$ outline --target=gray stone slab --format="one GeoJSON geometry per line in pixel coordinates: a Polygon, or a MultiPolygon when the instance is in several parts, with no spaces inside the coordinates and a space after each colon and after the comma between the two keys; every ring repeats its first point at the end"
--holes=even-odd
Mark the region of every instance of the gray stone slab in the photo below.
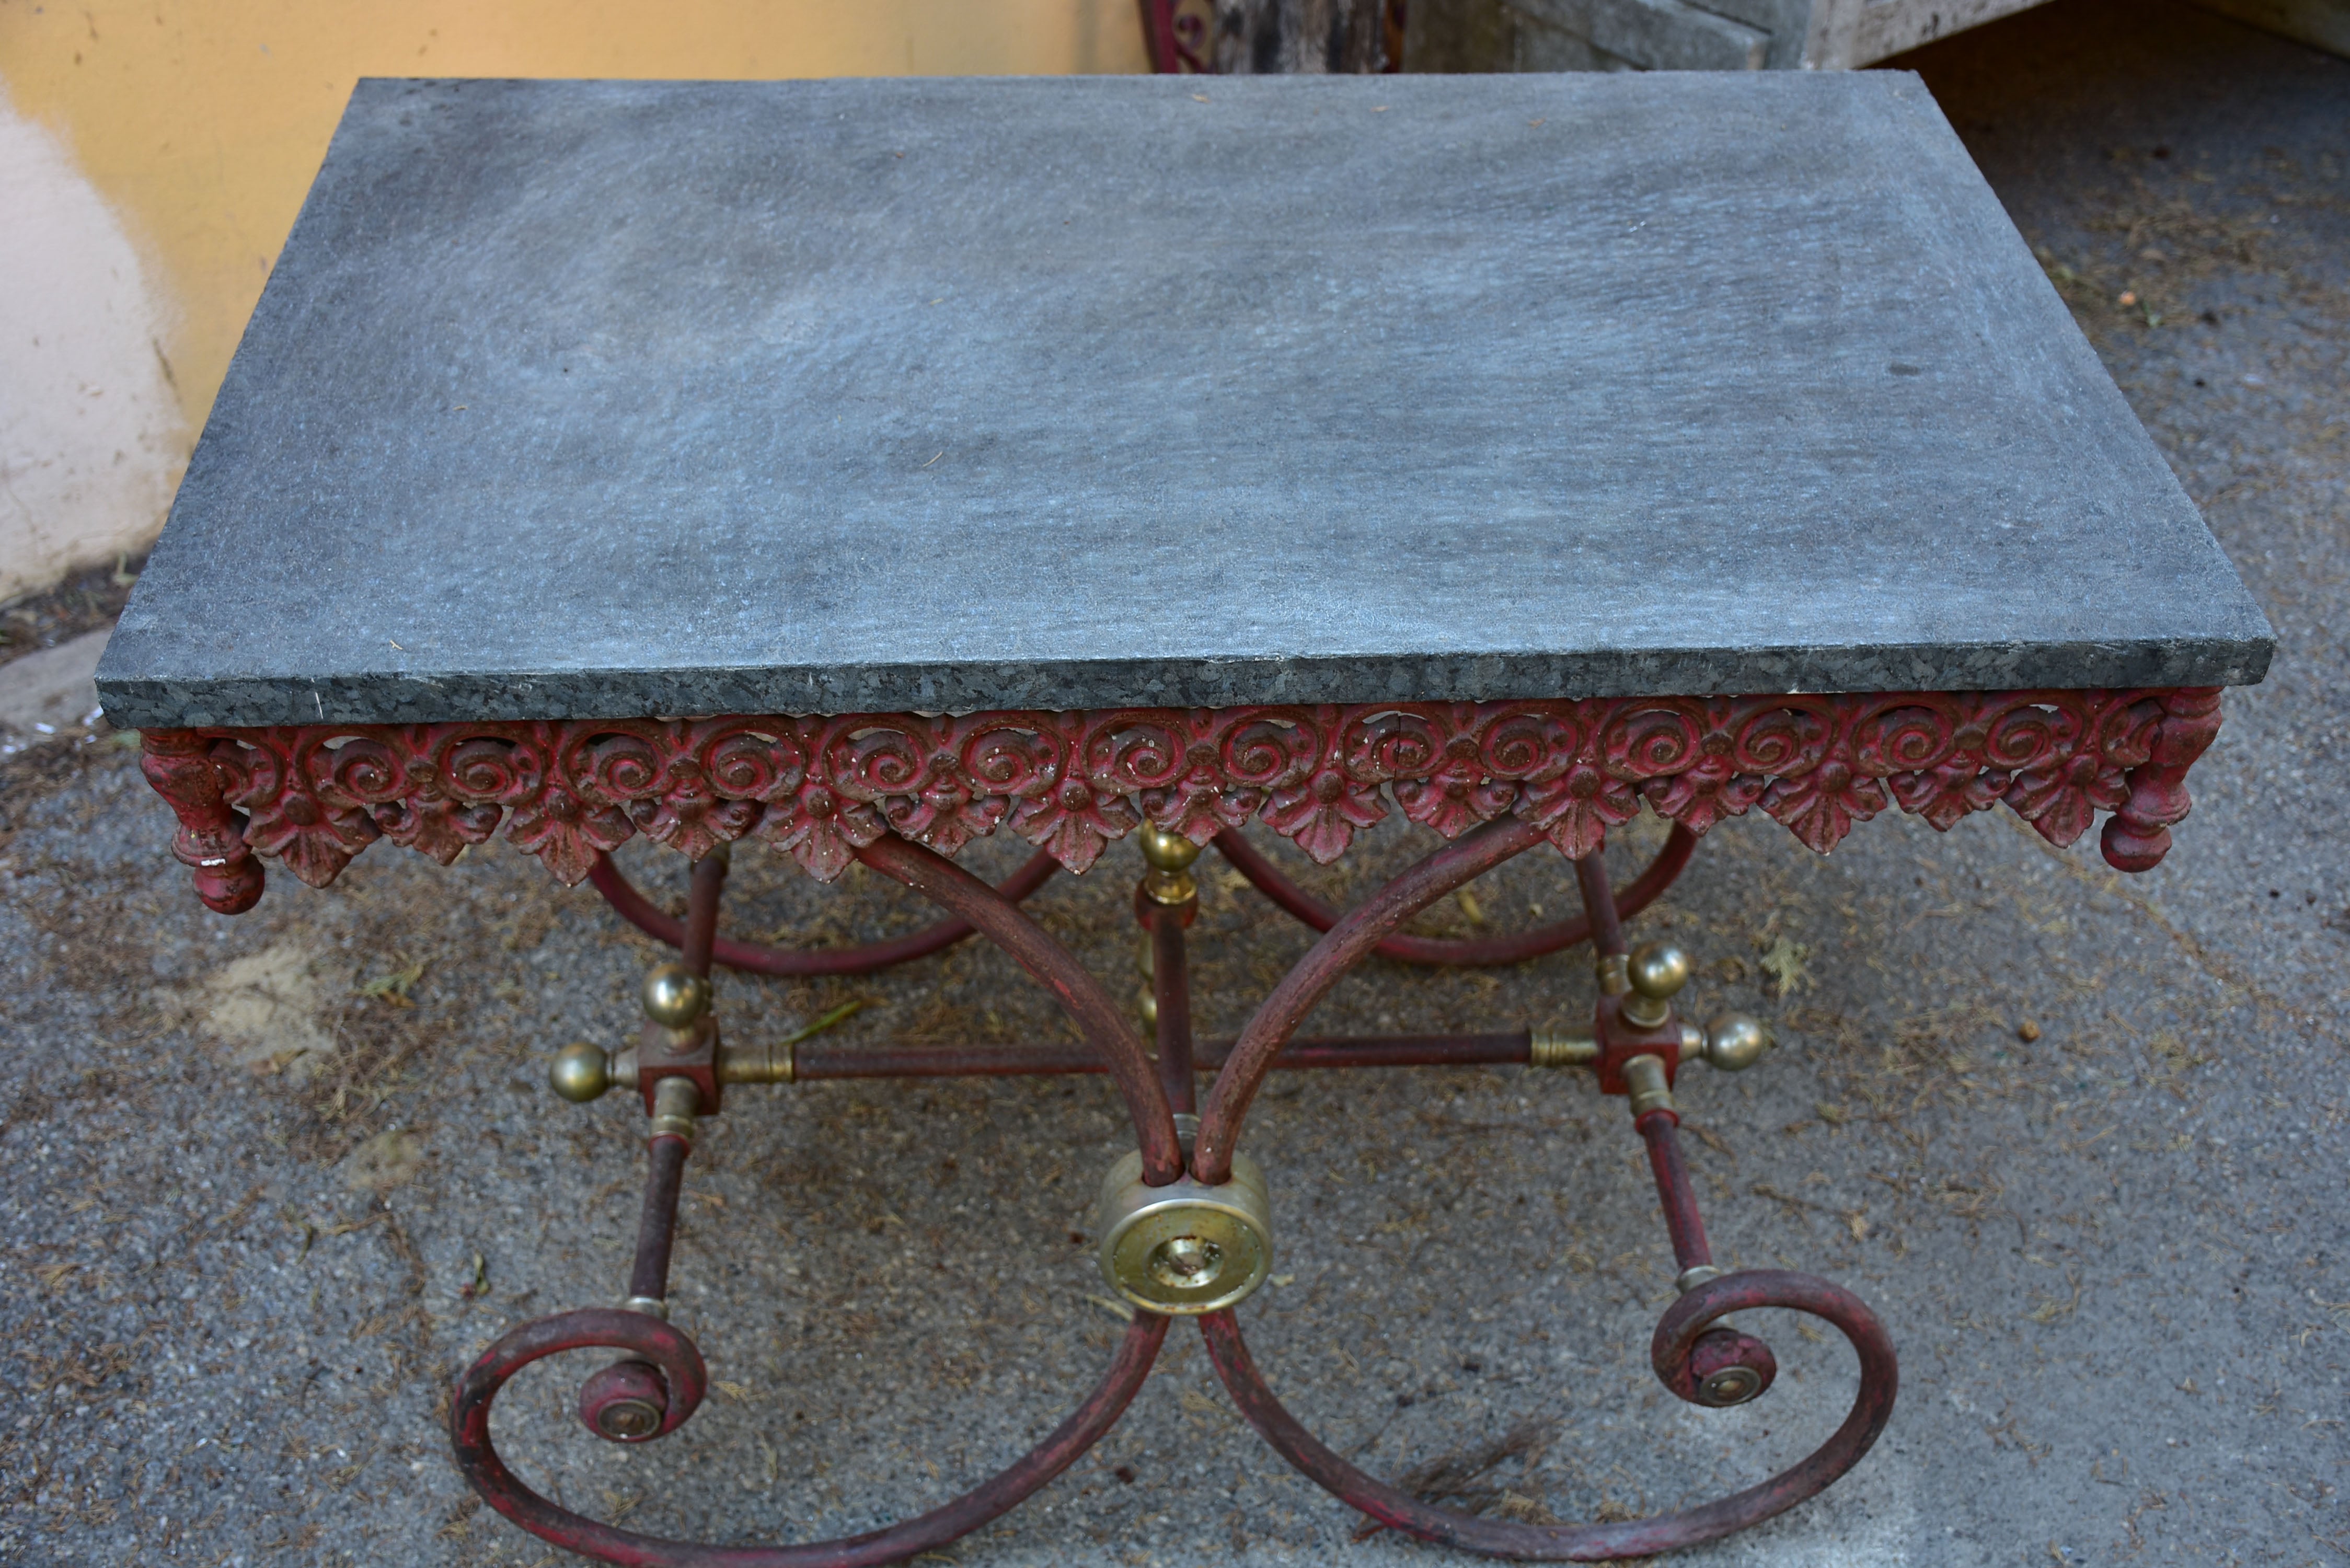
{"type": "Polygon", "coordinates": [[[1917,78],[1851,76],[838,81],[749,84],[373,81],[361,84],[266,289],[98,680],[112,720],[128,725],[1763,691],[2253,682],[2266,670],[2270,629],[1917,78]]]}

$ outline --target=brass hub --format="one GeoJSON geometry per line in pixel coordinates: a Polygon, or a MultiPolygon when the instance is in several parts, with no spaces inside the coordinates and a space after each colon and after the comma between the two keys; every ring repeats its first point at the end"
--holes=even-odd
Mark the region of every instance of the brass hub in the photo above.
{"type": "Polygon", "coordinates": [[[1232,1306],[1254,1292],[1268,1275],[1274,1255],[1269,1199],[1261,1169],[1245,1156],[1235,1156],[1231,1180],[1216,1187],[1205,1185],[1188,1176],[1162,1187],[1143,1184],[1139,1154],[1130,1152],[1113,1166],[1103,1185],[1097,1219],[1099,1267],[1107,1284],[1133,1304],[1162,1314],[1196,1315],[1232,1306]]]}

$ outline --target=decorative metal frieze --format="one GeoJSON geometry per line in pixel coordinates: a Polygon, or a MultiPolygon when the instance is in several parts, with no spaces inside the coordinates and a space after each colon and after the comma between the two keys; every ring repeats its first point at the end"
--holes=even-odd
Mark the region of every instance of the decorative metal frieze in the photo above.
{"type": "Polygon", "coordinates": [[[1043,712],[480,722],[148,731],[144,772],[181,818],[173,852],[193,867],[203,901],[227,913],[251,907],[264,885],[253,851],[280,859],[307,884],[324,887],[378,837],[448,860],[500,829],[567,884],[584,879],[601,855],[640,832],[696,858],[721,843],[759,836],[827,881],[886,831],[952,855],[972,838],[1008,828],[1079,873],[1144,818],[1204,844],[1220,830],[1259,820],[1326,864],[1392,809],[1447,837],[1508,814],[1535,824],[1569,857],[1587,854],[1647,803],[1696,834],[1757,806],[1826,853],[1859,823],[1896,805],[1941,828],[2002,801],[2056,845],[2071,845],[2105,812],[2104,856],[2126,872],[2157,865],[2189,806],[2184,776],[2221,723],[2218,688],[1633,699],[1043,712]]]}

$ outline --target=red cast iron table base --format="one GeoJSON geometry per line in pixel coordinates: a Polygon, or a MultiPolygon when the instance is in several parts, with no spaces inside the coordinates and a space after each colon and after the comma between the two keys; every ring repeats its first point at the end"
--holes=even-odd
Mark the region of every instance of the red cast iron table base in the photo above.
{"type": "Polygon", "coordinates": [[[548,1542],[613,1563],[791,1568],[897,1562],[968,1533],[1052,1480],[1115,1424],[1147,1376],[1174,1315],[1197,1315],[1210,1357],[1243,1417],[1289,1463],[1383,1526],[1492,1556],[1580,1562],[1638,1556],[1707,1541],[1772,1517],[1828,1486],[1865,1456],[1891,1417],[1898,1370],[1885,1326],[1851,1292],[1804,1273],[1717,1269],[1678,1144],[1674,1081],[1692,1059],[1735,1070],[1769,1044],[1752,1020],[1685,1024],[1673,1009],[1690,961],[1659,943],[1631,950],[1622,922],[1669,888],[1707,826],[1758,804],[1820,851],[1895,802],[1940,827],[2003,801],[2056,843],[2070,843],[2108,810],[2103,850],[2124,871],[2155,865],[2188,807],[2184,774],[2218,731],[2218,692],[2205,689],[1532,702],[922,718],[901,715],[148,732],[144,769],[182,821],[174,846],[209,906],[234,914],[262,894],[257,848],[321,886],[378,836],[447,859],[499,827],[568,881],[589,880],[623,917],[681,952],[647,979],[647,1023],[637,1048],[616,1056],[576,1046],[557,1061],[556,1087],[576,1100],[629,1086],[650,1116],[647,1182],[627,1308],[567,1312],[523,1324],[494,1343],[456,1382],[450,1431],[467,1480],[501,1513],[548,1542]],[[707,1374],[692,1341],[666,1322],[667,1277],[681,1179],[699,1117],[719,1111],[729,1085],[827,1078],[1107,1072],[1128,1106],[1138,1147],[1105,1189],[1104,1273],[1138,1309],[1099,1385],[1045,1440],[988,1481],[927,1512],[866,1535],[792,1546],[722,1546],[660,1540],[588,1520],[531,1490],[497,1456],[488,1428],[497,1393],[522,1366],[572,1348],[622,1352],[582,1387],[580,1416],[600,1438],[639,1443],[678,1430],[702,1399],[707,1374]],[[1249,1106],[1273,1069],[1478,1063],[1580,1067],[1628,1103],[1656,1182],[1682,1292],[1654,1331],[1651,1366],[1675,1397],[1703,1407],[1738,1405],[1766,1393],[1777,1370],[1769,1347],[1725,1320],[1766,1306],[1804,1312],[1836,1327],[1859,1357],[1851,1412],[1811,1455],[1765,1482],[1713,1503],[1639,1521],[1538,1525],[1445,1510],[1366,1476],[1287,1413],[1251,1356],[1232,1309],[1270,1263],[1270,1203],[1237,1143],[1249,1106]],[[724,1044],[707,1006],[712,965],[778,975],[861,972],[929,955],[976,933],[1001,946],[1071,1014],[1083,1046],[838,1048],[817,1041],[740,1050],[724,1044]],[[1433,965],[1512,962],[1591,941],[1601,986],[1589,1038],[1511,1033],[1298,1040],[1302,1022],[1349,968],[1373,954],[1433,965]],[[909,937],[847,950],[795,951],[723,940],[716,931],[731,842],[756,831],[827,879],[856,859],[938,904],[946,919],[909,937]],[[1211,842],[1258,890],[1323,934],[1229,1043],[1193,1040],[1185,933],[1198,909],[1190,864],[1211,842]],[[1018,907],[1060,867],[1086,869],[1107,841],[1139,827],[1149,867],[1134,900],[1147,939],[1155,1054],[1106,987],[1018,907]],[[1583,916],[1508,939],[1450,942],[1399,933],[1413,914],[1546,839],[1574,862],[1583,916]],[[1297,889],[1240,834],[1253,815],[1326,862],[1390,800],[1450,841],[1343,914],[1297,889]],[[686,917],[671,919],[628,885],[605,853],[641,828],[694,860],[686,917]],[[1601,859],[1607,826],[1629,821],[1644,799],[1673,824],[1658,858],[1617,898],[1601,859]],[[1043,847],[999,888],[947,858],[971,836],[1003,823],[1043,847]],[[1166,1220],[1142,1266],[1115,1251],[1107,1224],[1132,1211],[1166,1220]]]}
{"type": "MultiPolygon", "coordinates": [[[[858,852],[866,863],[941,903],[951,919],[899,942],[810,955],[720,944],[714,934],[725,857],[699,861],[684,920],[661,916],[606,864],[590,879],[634,923],[682,948],[681,975],[704,978],[714,961],[765,973],[821,958],[834,972],[877,967],[980,931],[996,940],[1071,1009],[1094,1054],[1062,1047],[941,1047],[875,1051],[801,1046],[753,1070],[774,1078],[1111,1071],[1133,1112],[1146,1170],[1221,1186],[1247,1102],[1271,1067],[1533,1062],[1539,1052],[1533,1033],[1294,1042],[1295,1024],[1350,966],[1388,942],[1404,919],[1540,840],[1539,830],[1513,821],[1482,827],[1428,857],[1343,919],[1306,906],[1328,929],[1236,1043],[1193,1051],[1184,932],[1197,908],[1186,865],[1197,848],[1171,834],[1146,841],[1156,866],[1138,890],[1137,913],[1150,940],[1156,1063],[1099,982],[1017,909],[1017,897],[1044,880],[1034,864],[993,889],[922,846],[889,836],[858,852]],[[1173,1116],[1192,1116],[1197,1070],[1219,1072],[1187,1150],[1173,1116]]],[[[1321,1443],[1284,1409],[1251,1355],[1231,1308],[1198,1314],[1211,1361],[1245,1419],[1295,1468],[1379,1522],[1427,1539],[1513,1559],[1606,1560],[1693,1544],[1764,1520],[1825,1488],[1862,1458],[1889,1418],[1898,1378],[1890,1338],[1868,1307],[1841,1287],[1804,1274],[1715,1271],[1677,1142],[1669,1085],[1683,1052],[1705,1048],[1673,1018],[1626,1021],[1629,961],[1621,919],[1662,892],[1687,860],[1694,836],[1679,828],[1619,908],[1596,851],[1576,863],[1586,914],[1531,938],[1560,946],[1596,931],[1604,988],[1596,1036],[1578,1062],[1628,1096],[1638,1060],[1668,1092],[1637,1111],[1686,1290],[1656,1329],[1651,1362],[1667,1388],[1695,1405],[1739,1404],[1765,1391],[1776,1368],[1767,1346],[1718,1323],[1731,1313],[1774,1305],[1806,1312],[1835,1325],[1859,1354],[1862,1376],[1850,1416],[1814,1454],[1767,1482],[1711,1505],[1641,1521],[1545,1527],[1467,1514],[1420,1501],[1367,1476],[1321,1443]]],[[[499,1390],[520,1368],[557,1351],[602,1346],[628,1356],[588,1379],[580,1407],[589,1429],[615,1441],[649,1441],[678,1428],[702,1398],[707,1375],[692,1343],[658,1316],[691,1118],[663,1121],[659,1107],[631,1297],[639,1310],[589,1309],[534,1321],[500,1338],[459,1380],[451,1415],[452,1438],[469,1481],[500,1511],[546,1541],[618,1563],[805,1567],[893,1562],[952,1540],[1003,1512],[1055,1477],[1113,1426],[1149,1373],[1170,1318],[1139,1309],[1099,1386],[1045,1441],[993,1479],[950,1502],[888,1529],[845,1540],[781,1547],[723,1547],[661,1540],[599,1523],[551,1503],[508,1470],[489,1438],[489,1414],[499,1390]]],[[[658,1103],[660,1083],[688,1080],[728,1056],[699,1011],[683,1028],[650,1025],[628,1078],[658,1103]]],[[[1229,829],[1215,841],[1237,865],[1276,875],[1229,829]]]]}

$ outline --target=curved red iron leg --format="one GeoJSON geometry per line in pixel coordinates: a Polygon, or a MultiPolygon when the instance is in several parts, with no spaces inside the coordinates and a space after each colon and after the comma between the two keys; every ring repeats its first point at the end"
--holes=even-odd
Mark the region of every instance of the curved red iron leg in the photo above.
{"type": "MultiPolygon", "coordinates": [[[[1373,1479],[1319,1442],[1280,1406],[1253,1362],[1231,1310],[1202,1316],[1201,1331],[1220,1376],[1245,1418],[1291,1465],[1378,1521],[1434,1542],[1512,1558],[1587,1561],[1640,1556],[1710,1540],[1771,1517],[1827,1486],[1860,1459],[1884,1429],[1898,1385],[1890,1339],[1866,1305],[1843,1288],[1806,1275],[1769,1272],[1717,1276],[1686,1275],[1692,1286],[1662,1317],[1651,1347],[1652,1366],[1671,1392],[1692,1403],[1717,1405],[1750,1398],[1768,1386],[1774,1366],[1761,1341],[1714,1324],[1732,1311],[1786,1306],[1824,1318],[1844,1334],[1861,1359],[1861,1380],[1851,1413],[1827,1442],[1789,1470],[1721,1501],[1644,1521],[1534,1526],[1465,1514],[1424,1502],[1373,1479]]],[[[1194,1170],[1210,1183],[1225,1175],[1248,1100],[1295,1026],[1342,973],[1411,913],[1524,847],[1535,837],[1496,822],[1419,863],[1331,929],[1257,1010],[1215,1083],[1201,1133],[1194,1170]]],[[[1711,1260],[1667,1108],[1641,1119],[1679,1257],[1686,1269],[1711,1260]]],[[[1590,930],[1602,955],[1624,952],[1620,911],[1596,854],[1575,863],[1590,930]]]]}
{"type": "MultiPolygon", "coordinates": [[[[1588,919],[1575,918],[1508,936],[1471,940],[1433,939],[1403,934],[1388,935],[1374,950],[1379,957],[1413,964],[1489,968],[1528,961],[1590,940],[1588,919]]],[[[1261,892],[1279,907],[1316,931],[1329,931],[1341,915],[1296,886],[1237,829],[1225,829],[1211,841],[1219,852],[1261,892]]],[[[1676,823],[1653,861],[1620,895],[1618,908],[1623,918],[1632,917],[1659,898],[1685,869],[1698,841],[1698,836],[1676,823]]]]}
{"type": "Polygon", "coordinates": [[[1200,1181],[1215,1186],[1228,1179],[1243,1117],[1281,1048],[1320,999],[1396,926],[1460,886],[1544,839],[1542,830],[1520,819],[1509,818],[1486,824],[1418,862],[1336,923],[1282,980],[1252,1015],[1214,1082],[1202,1113],[1192,1167],[1200,1181]]]}
{"type": "Polygon", "coordinates": [[[1167,1098],[1139,1035],[1102,983],[1070,953],[995,889],[931,849],[891,834],[858,851],[866,863],[931,898],[985,935],[1056,996],[1087,1041],[1102,1056],[1125,1099],[1137,1133],[1146,1182],[1156,1187],[1176,1180],[1182,1168],[1182,1158],[1167,1098]]]}
{"type": "Polygon", "coordinates": [[[1426,1540],[1492,1556],[1526,1560],[1589,1562],[1639,1557],[1709,1541],[1769,1519],[1829,1486],[1865,1455],[1887,1425],[1898,1390],[1898,1368],[1890,1339],[1873,1313],[1849,1291],[1812,1276],[1775,1271],[1727,1274],[1692,1289],[1664,1314],[1652,1342],[1652,1366],[1677,1396],[1697,1402],[1690,1355],[1712,1322],[1733,1312],[1783,1306],[1824,1319],[1843,1333],[1860,1358],[1860,1386],[1847,1417],[1817,1450],[1770,1480],[1715,1502],[1642,1521],[1543,1526],[1467,1514],[1425,1502],[1373,1478],[1321,1443],[1280,1405],[1251,1357],[1232,1312],[1201,1318],[1208,1352],[1237,1407],[1267,1443],[1308,1478],[1378,1521],[1426,1540]]]}
{"type": "MultiPolygon", "coordinates": [[[[522,1367],[561,1350],[603,1345],[630,1353],[588,1380],[580,1407],[591,1428],[615,1440],[638,1441],[675,1431],[702,1397],[707,1374],[691,1341],[660,1318],[639,1312],[595,1310],[559,1314],[525,1324],[501,1338],[458,1380],[452,1401],[450,1429],[461,1468],[480,1496],[525,1530],[574,1552],[632,1568],[852,1568],[893,1562],[952,1541],[1000,1515],[1057,1475],[1116,1423],[1148,1374],[1165,1334],[1165,1318],[1138,1311],[1108,1372],[1091,1396],[1042,1443],[993,1479],[929,1512],[882,1530],[831,1542],[781,1547],[729,1547],[660,1539],[616,1529],[563,1509],[525,1486],[497,1456],[487,1428],[497,1391],[522,1367]]],[[[923,893],[995,941],[1062,1000],[1125,1091],[1145,1160],[1172,1180],[1182,1166],[1167,1099],[1139,1041],[1097,980],[999,892],[928,849],[890,836],[859,852],[871,865],[923,893]]],[[[632,1290],[651,1303],[663,1289],[684,1137],[658,1132],[632,1290]]],[[[692,906],[681,931],[686,968],[703,972],[713,956],[716,898],[725,872],[723,856],[697,864],[692,906]]]]}
{"type": "Polygon", "coordinates": [[[702,1397],[707,1373],[689,1338],[659,1319],[619,1310],[592,1309],[558,1314],[524,1324],[495,1342],[455,1383],[449,1426],[461,1469],[478,1494],[513,1522],[557,1546],[628,1568],[870,1568],[945,1544],[1005,1512],[1058,1475],[1116,1423],[1148,1375],[1165,1334],[1167,1319],[1138,1312],[1103,1379],[1088,1397],[1042,1442],[993,1478],[938,1508],[885,1529],[828,1542],[785,1546],[718,1546],[643,1535],[588,1519],[546,1499],[515,1475],[495,1451],[488,1426],[498,1391],[524,1366],[561,1351],[601,1346],[619,1349],[660,1370],[669,1387],[663,1431],[675,1429],[702,1397]]]}
{"type": "MultiPolygon", "coordinates": [[[[1762,1397],[1776,1378],[1776,1357],[1765,1343],[1752,1335],[1725,1325],[1706,1330],[1680,1352],[1671,1376],[1660,1363],[1658,1372],[1680,1397],[1712,1407],[1729,1407],[1762,1397]]],[[[1635,1124],[1646,1146],[1681,1282],[1688,1286],[1719,1272],[1713,1269],[1710,1244],[1678,1140],[1679,1114],[1671,1108],[1659,1108],[1636,1116],[1635,1124]]]]}
{"type": "MultiPolygon", "coordinates": [[[[868,973],[936,953],[974,934],[972,926],[959,919],[948,919],[899,938],[840,949],[793,950],[718,937],[712,950],[715,962],[741,971],[792,977],[868,973]]],[[[607,854],[598,856],[587,879],[622,919],[671,948],[682,945],[683,922],[661,910],[630,884],[607,854]]],[[[1037,851],[995,890],[1015,903],[1036,892],[1060,867],[1048,852],[1037,851]]]]}

